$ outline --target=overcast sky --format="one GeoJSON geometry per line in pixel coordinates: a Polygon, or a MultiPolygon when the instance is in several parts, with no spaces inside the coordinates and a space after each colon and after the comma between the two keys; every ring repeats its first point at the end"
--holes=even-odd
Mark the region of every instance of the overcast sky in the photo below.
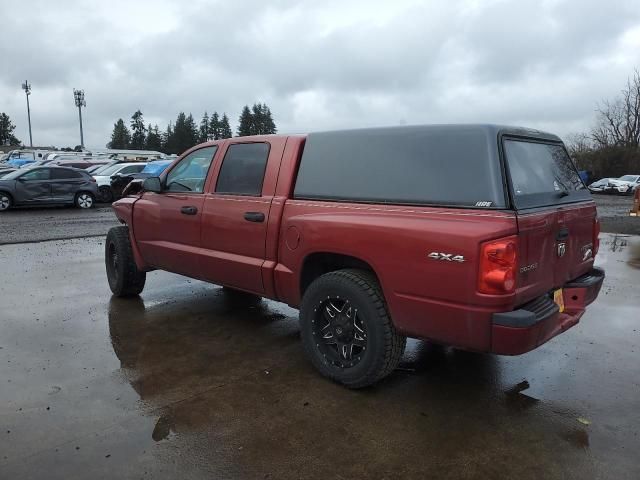
{"type": "Polygon", "coordinates": [[[640,60],[640,10],[637,0],[500,1],[494,0],[445,1],[374,1],[322,0],[222,1],[118,0],[98,1],[48,0],[0,0],[0,109],[11,116],[19,138],[28,145],[28,128],[24,93],[19,87],[26,78],[32,84],[31,107],[34,144],[63,146],[79,144],[77,109],[73,101],[73,88],[85,89],[87,106],[83,113],[86,146],[105,146],[115,121],[141,109],[147,122],[158,123],[162,129],[179,111],[192,112],[198,123],[204,111],[228,112],[234,132],[242,105],[262,101],[270,105],[280,133],[379,125],[467,122],[506,123],[545,129],[562,135],[587,129],[594,122],[594,110],[599,99],[615,97],[640,60]]]}

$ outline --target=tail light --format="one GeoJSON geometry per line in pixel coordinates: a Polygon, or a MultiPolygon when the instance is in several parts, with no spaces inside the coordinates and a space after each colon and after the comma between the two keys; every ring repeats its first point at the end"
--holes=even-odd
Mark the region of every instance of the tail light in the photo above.
{"type": "Polygon", "coordinates": [[[481,246],[479,268],[478,289],[481,293],[494,294],[503,294],[512,293],[515,289],[515,284],[517,265],[517,236],[512,236],[501,239],[483,243],[481,246]]]}
{"type": "Polygon", "coordinates": [[[596,217],[594,218],[593,231],[593,241],[592,239],[593,247],[593,256],[595,257],[599,250],[600,241],[599,240],[599,236],[601,228],[599,219],[596,217]]]}

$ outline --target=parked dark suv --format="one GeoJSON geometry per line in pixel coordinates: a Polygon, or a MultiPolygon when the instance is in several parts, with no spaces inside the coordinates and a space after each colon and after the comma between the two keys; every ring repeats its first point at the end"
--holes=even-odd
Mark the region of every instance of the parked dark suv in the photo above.
{"type": "Polygon", "coordinates": [[[4,211],[15,205],[72,204],[80,208],[91,208],[98,193],[97,183],[90,174],[78,169],[61,167],[40,167],[29,169],[20,169],[0,179],[0,211],[4,211]]]}

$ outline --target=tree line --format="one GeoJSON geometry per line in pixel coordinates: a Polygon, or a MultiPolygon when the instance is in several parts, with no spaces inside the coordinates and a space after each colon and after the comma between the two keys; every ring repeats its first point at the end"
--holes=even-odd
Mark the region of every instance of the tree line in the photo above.
{"type": "Polygon", "coordinates": [[[9,116],[6,113],[2,112],[0,114],[0,145],[18,146],[22,143],[13,133],[16,127],[12,123],[9,116]]]}
{"type": "MultiPolygon", "coordinates": [[[[196,124],[193,115],[180,112],[174,122],[170,122],[165,130],[160,131],[158,125],[145,124],[142,111],[138,110],[131,117],[128,128],[122,118],[118,119],[114,126],[107,148],[118,149],[149,150],[160,151],[167,154],[180,154],[195,145],[212,140],[231,138],[233,134],[226,112],[220,116],[215,110],[211,116],[205,111],[200,123],[196,124]]],[[[250,108],[246,104],[243,109],[238,122],[237,136],[241,136],[265,134],[275,134],[277,130],[271,111],[266,104],[256,103],[250,108]]]]}
{"type": "Polygon", "coordinates": [[[637,174],[640,170],[640,71],[636,69],[617,97],[602,101],[598,106],[596,112],[596,121],[589,131],[570,135],[567,140],[567,147],[572,157],[580,169],[591,171],[595,179],[606,177],[618,177],[625,174],[637,174]]]}

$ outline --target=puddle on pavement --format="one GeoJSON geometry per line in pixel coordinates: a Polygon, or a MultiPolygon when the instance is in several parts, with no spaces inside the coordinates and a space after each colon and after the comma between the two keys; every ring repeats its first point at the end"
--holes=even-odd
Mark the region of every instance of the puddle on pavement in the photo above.
{"type": "Polygon", "coordinates": [[[614,252],[623,251],[627,247],[630,236],[626,235],[614,234],[607,239],[605,243],[610,251],[614,252]]]}

